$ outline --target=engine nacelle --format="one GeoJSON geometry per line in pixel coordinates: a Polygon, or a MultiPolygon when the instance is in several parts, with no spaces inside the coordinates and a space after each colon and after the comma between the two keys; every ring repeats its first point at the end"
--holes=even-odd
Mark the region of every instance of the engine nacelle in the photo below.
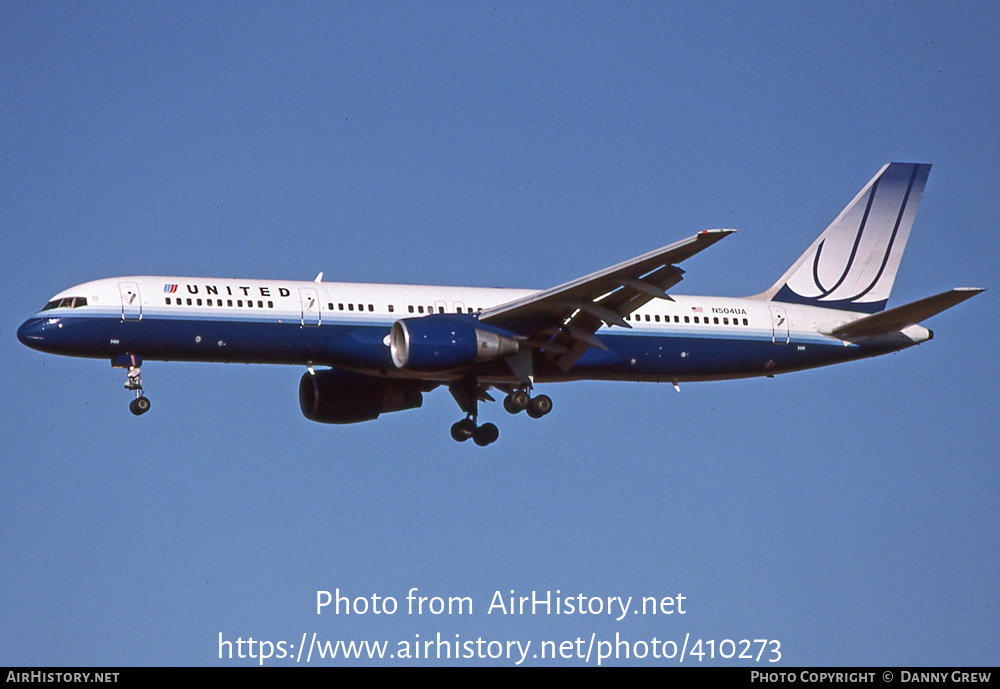
{"type": "Polygon", "coordinates": [[[432,316],[423,318],[403,319],[393,323],[390,335],[390,352],[393,363],[400,369],[431,372],[448,370],[468,366],[475,363],[493,360],[518,353],[518,340],[485,329],[477,328],[474,322],[460,318],[445,316],[432,316]]]}
{"type": "Polygon", "coordinates": [[[417,381],[394,380],[381,378],[335,369],[303,374],[300,381],[299,392],[300,407],[304,416],[311,421],[333,424],[344,424],[375,420],[380,414],[421,407],[422,402],[421,383],[417,381]]]}

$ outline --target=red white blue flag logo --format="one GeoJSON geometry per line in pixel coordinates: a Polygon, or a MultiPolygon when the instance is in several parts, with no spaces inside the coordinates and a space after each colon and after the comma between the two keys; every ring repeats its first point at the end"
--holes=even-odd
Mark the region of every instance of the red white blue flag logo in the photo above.
{"type": "Polygon", "coordinates": [[[164,284],[164,292],[171,294],[177,292],[178,285],[176,284],[164,284]]]}

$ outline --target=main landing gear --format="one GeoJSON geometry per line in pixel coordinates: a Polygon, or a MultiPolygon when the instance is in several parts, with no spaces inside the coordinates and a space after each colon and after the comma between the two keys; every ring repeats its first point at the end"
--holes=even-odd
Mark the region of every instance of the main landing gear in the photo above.
{"type": "Polygon", "coordinates": [[[540,418],[551,412],[553,404],[550,398],[545,395],[539,395],[532,398],[526,390],[518,389],[510,392],[505,398],[503,404],[505,409],[508,413],[515,414],[526,411],[529,416],[533,418],[540,418]]]}
{"type": "Polygon", "coordinates": [[[136,398],[129,404],[129,408],[132,414],[139,416],[149,411],[150,407],[150,401],[143,395],[143,391],[140,366],[131,364],[128,368],[127,379],[123,387],[136,393],[136,398]]]}
{"type": "Polygon", "coordinates": [[[459,421],[452,425],[451,430],[451,435],[453,439],[459,442],[463,442],[471,438],[480,447],[486,446],[496,441],[499,436],[499,431],[496,425],[492,423],[486,423],[478,427],[475,420],[470,417],[459,421]]]}
{"type": "MultiPolygon", "coordinates": [[[[470,378],[450,385],[450,391],[461,409],[466,413],[466,417],[451,426],[451,437],[459,443],[471,439],[479,446],[489,446],[498,439],[499,432],[495,424],[489,422],[478,426],[478,402],[483,401],[494,401],[487,391],[490,386],[470,378]]],[[[533,418],[540,418],[551,412],[553,404],[550,398],[545,395],[531,396],[525,388],[511,389],[503,401],[504,408],[512,415],[524,411],[533,418]]]]}

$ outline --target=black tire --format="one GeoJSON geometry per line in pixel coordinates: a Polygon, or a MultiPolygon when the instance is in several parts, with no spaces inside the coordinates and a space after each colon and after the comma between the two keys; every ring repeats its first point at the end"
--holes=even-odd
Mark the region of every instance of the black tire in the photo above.
{"type": "Polygon", "coordinates": [[[499,436],[499,430],[493,423],[486,423],[476,429],[473,436],[474,442],[481,447],[486,446],[496,441],[499,436]]]}
{"type": "Polygon", "coordinates": [[[516,414],[526,409],[530,401],[530,398],[525,391],[515,390],[510,393],[504,398],[503,403],[504,409],[511,414],[516,414]]]}
{"type": "Polygon", "coordinates": [[[522,390],[514,390],[505,397],[503,404],[506,411],[512,414],[516,414],[528,408],[530,403],[530,397],[526,391],[522,390]]]}
{"type": "Polygon", "coordinates": [[[551,399],[545,395],[539,395],[533,398],[532,398],[528,407],[528,413],[533,418],[540,418],[551,412],[553,405],[551,399]]]}
{"type": "Polygon", "coordinates": [[[458,442],[463,442],[474,436],[476,429],[475,424],[469,419],[465,419],[459,421],[452,425],[451,430],[451,437],[458,442]]]}
{"type": "Polygon", "coordinates": [[[143,414],[149,411],[150,407],[150,402],[147,397],[141,396],[135,400],[136,407],[139,411],[139,414],[143,414]]]}

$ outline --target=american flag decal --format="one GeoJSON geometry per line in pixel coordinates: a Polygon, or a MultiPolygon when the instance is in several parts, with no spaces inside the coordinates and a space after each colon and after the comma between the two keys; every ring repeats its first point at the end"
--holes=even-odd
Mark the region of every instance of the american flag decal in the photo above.
{"type": "Polygon", "coordinates": [[[692,307],[692,311],[696,313],[701,313],[703,312],[703,308],[701,307],[692,307]]]}
{"type": "Polygon", "coordinates": [[[164,284],[164,292],[170,294],[175,293],[177,290],[178,284],[164,284]]]}

